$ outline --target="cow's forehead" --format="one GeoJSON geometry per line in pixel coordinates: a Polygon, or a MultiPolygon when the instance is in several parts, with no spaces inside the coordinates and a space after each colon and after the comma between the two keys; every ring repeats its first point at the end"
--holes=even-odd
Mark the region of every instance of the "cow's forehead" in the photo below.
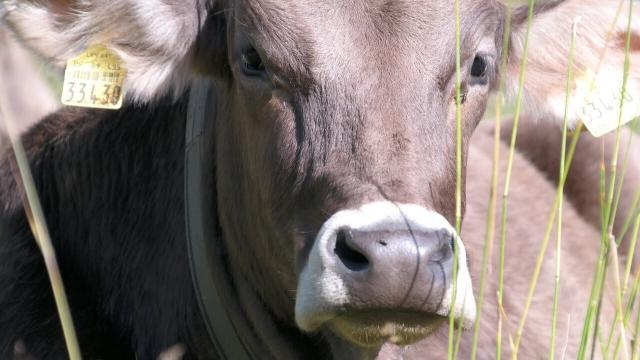
{"type": "MultiPolygon", "coordinates": [[[[419,64],[424,71],[436,74],[450,66],[455,49],[455,29],[454,2],[450,0],[239,0],[236,6],[240,23],[257,39],[261,40],[275,59],[285,53],[291,55],[281,62],[290,63],[297,54],[299,60],[311,63],[316,72],[340,77],[339,69],[353,74],[364,69],[388,68],[390,64],[407,63],[419,64]]],[[[460,0],[461,25],[466,54],[470,56],[483,38],[493,36],[498,25],[501,7],[498,2],[491,0],[460,0]]]]}

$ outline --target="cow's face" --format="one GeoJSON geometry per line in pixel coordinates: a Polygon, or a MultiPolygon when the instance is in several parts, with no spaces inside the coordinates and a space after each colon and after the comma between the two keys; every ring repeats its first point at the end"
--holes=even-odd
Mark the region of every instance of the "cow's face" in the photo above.
{"type": "MultiPolygon", "coordinates": [[[[294,319],[303,330],[312,331],[325,327],[360,345],[375,345],[385,341],[408,343],[427,335],[448,314],[453,304],[451,299],[454,247],[464,256],[464,248],[453,230],[456,180],[455,34],[451,2],[383,1],[379,2],[299,1],[266,1],[239,1],[227,13],[228,76],[224,84],[225,116],[218,119],[218,185],[220,217],[239,267],[245,266],[247,276],[271,303],[283,305],[277,314],[286,319],[294,319]]],[[[463,2],[462,113],[463,159],[471,133],[481,117],[497,73],[502,8],[493,2],[463,2]]],[[[475,306],[464,259],[459,265],[457,316],[467,324],[473,321],[475,306]]]]}
{"type": "MultiPolygon", "coordinates": [[[[404,345],[427,335],[451,312],[465,325],[476,315],[463,244],[452,228],[455,209],[456,164],[454,3],[449,0],[303,0],[190,0],[38,1],[6,0],[0,3],[0,13],[44,55],[63,61],[90,43],[103,43],[119,53],[128,71],[126,87],[130,101],[154,102],[172,91],[181,95],[195,77],[206,77],[215,83],[215,148],[219,216],[237,285],[255,288],[268,309],[280,320],[305,331],[325,331],[356,345],[374,346],[389,341],[404,345]],[[452,301],[454,252],[459,254],[456,299],[452,301]]],[[[628,17],[622,12],[615,26],[611,26],[620,2],[612,0],[570,0],[546,3],[536,9],[526,76],[524,99],[547,118],[562,119],[571,29],[577,15],[582,19],[575,51],[575,78],[583,84],[597,68],[606,70],[607,77],[598,80],[622,80],[622,69],[628,17]]],[[[506,10],[496,1],[461,0],[462,159],[466,159],[468,141],[485,108],[489,92],[496,84],[506,10]]],[[[526,8],[514,11],[507,68],[502,70],[514,86],[524,51],[526,8]]],[[[640,71],[634,65],[626,88],[640,98],[640,71]]],[[[631,65],[640,61],[640,50],[631,45],[631,65]]],[[[576,123],[580,109],[576,105],[568,113],[571,124],[576,123]]],[[[630,39],[639,39],[638,22],[632,22],[630,39]]]]}

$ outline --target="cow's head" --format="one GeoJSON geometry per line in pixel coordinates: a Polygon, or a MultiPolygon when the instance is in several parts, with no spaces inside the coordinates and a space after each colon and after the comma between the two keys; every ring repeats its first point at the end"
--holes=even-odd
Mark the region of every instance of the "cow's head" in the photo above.
{"type": "MultiPolygon", "coordinates": [[[[276,318],[310,332],[327,330],[356,345],[375,346],[387,341],[405,345],[429,334],[452,310],[461,324],[470,325],[476,314],[463,243],[452,228],[455,211],[455,49],[454,6],[452,0],[340,0],[114,1],[11,1],[4,1],[10,23],[36,48],[53,59],[62,59],[96,41],[117,50],[129,70],[127,89],[130,102],[151,102],[181,94],[195,77],[208,77],[215,83],[216,163],[219,216],[237,281],[248,281],[276,318]],[[459,254],[456,302],[452,302],[453,249],[459,254]]],[[[572,24],[580,16],[575,66],[578,79],[596,67],[605,44],[608,48],[602,67],[621,79],[628,1],[616,26],[611,26],[619,1],[570,0],[537,7],[531,37],[525,99],[540,114],[556,119],[561,118],[572,24]]],[[[463,0],[460,5],[461,21],[462,120],[463,156],[466,160],[469,139],[503,70],[512,84],[516,82],[525,38],[526,8],[514,11],[507,69],[499,69],[507,8],[497,1],[463,0]]],[[[633,28],[632,62],[640,60],[639,30],[636,21],[633,28]]],[[[629,84],[638,93],[640,76],[634,67],[629,84]]],[[[570,113],[571,123],[577,121],[576,113],[570,113]]]]}

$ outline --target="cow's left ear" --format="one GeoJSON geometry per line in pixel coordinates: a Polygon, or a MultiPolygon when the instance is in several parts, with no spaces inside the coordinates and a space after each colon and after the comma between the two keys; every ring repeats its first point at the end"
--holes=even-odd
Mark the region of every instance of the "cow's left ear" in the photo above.
{"type": "MultiPolygon", "coordinates": [[[[586,116],[598,115],[607,109],[613,107],[612,114],[618,113],[624,76],[625,50],[626,46],[630,11],[632,11],[631,30],[630,65],[626,97],[629,102],[625,113],[628,118],[631,111],[640,116],[640,109],[629,109],[640,104],[640,2],[635,1],[631,10],[629,0],[567,0],[563,1],[547,1],[536,7],[529,39],[529,48],[527,57],[524,100],[529,114],[537,114],[541,118],[562,122],[564,118],[566,86],[573,28],[575,24],[576,35],[573,82],[570,87],[571,97],[568,117],[569,125],[574,126],[586,116]]],[[[511,89],[515,94],[517,90],[521,62],[524,52],[527,24],[528,6],[514,9],[512,20],[512,29],[509,65],[507,71],[511,89]]]]}
{"type": "Polygon", "coordinates": [[[191,69],[195,50],[194,45],[210,11],[218,1],[214,0],[181,0],[177,1],[151,0],[136,1],[130,0],[0,0],[0,17],[4,12],[4,19],[25,43],[53,63],[62,64],[91,45],[104,45],[118,54],[127,70],[125,85],[128,99],[140,102],[148,102],[171,93],[175,95],[182,93],[192,79],[191,69]]]}

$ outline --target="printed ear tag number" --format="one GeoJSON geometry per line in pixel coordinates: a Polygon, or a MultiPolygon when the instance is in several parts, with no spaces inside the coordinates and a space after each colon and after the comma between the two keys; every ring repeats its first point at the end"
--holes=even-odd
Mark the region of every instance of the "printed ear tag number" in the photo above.
{"type": "Polygon", "coordinates": [[[126,74],[126,70],[118,56],[103,45],[95,45],[86,49],[83,53],[68,61],[65,73],[61,101],[64,105],[115,110],[121,108],[123,100],[123,85],[126,74]]]}
{"type": "Polygon", "coordinates": [[[578,80],[576,86],[576,96],[579,106],[579,114],[586,127],[594,137],[599,137],[615,130],[631,121],[640,115],[640,90],[637,85],[630,80],[627,82],[626,91],[622,93],[623,73],[614,71],[603,71],[601,75],[595,76],[591,73],[578,80]]]}

